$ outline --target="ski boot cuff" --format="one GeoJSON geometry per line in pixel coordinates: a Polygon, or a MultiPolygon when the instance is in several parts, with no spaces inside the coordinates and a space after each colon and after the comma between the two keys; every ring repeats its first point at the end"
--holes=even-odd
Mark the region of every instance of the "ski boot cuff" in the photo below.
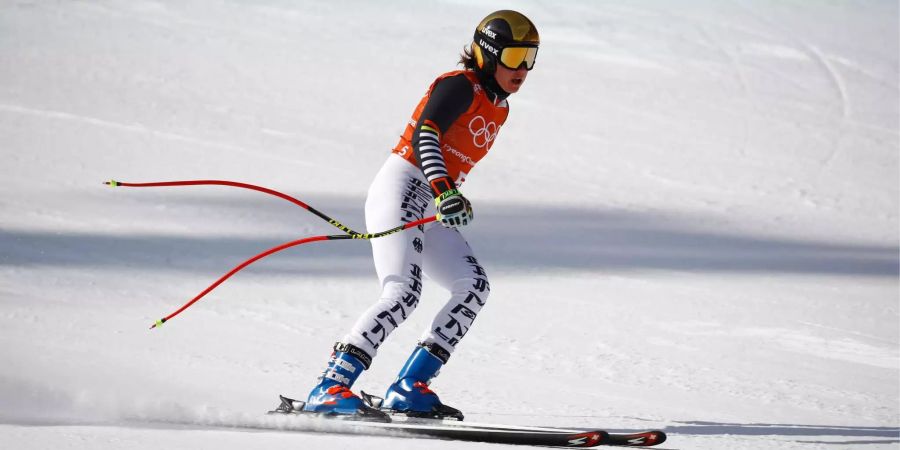
{"type": "Polygon", "coordinates": [[[451,353],[442,347],[435,343],[429,343],[421,342],[417,345],[423,348],[429,352],[432,355],[441,360],[442,364],[446,364],[451,356],[451,353]]]}
{"type": "Polygon", "coordinates": [[[368,370],[372,363],[373,357],[360,348],[351,344],[336,342],[333,349],[336,352],[341,353],[345,353],[358,359],[362,364],[365,370],[368,370]]]}

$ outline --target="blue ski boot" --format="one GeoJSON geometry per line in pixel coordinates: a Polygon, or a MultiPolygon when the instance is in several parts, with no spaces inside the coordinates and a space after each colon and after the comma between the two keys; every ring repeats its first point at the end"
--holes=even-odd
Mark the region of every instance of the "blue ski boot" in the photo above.
{"type": "Polygon", "coordinates": [[[357,347],[347,344],[338,343],[325,371],[320,379],[320,383],[312,389],[304,406],[303,411],[364,420],[390,422],[389,415],[365,404],[350,388],[362,372],[367,369],[372,359],[357,347]]]}
{"type": "Polygon", "coordinates": [[[440,369],[446,361],[429,351],[429,347],[449,358],[449,353],[433,345],[427,347],[421,344],[414,351],[401,370],[395,382],[388,388],[384,398],[383,407],[391,410],[396,413],[401,413],[411,417],[442,419],[452,418],[458,420],[463,420],[463,415],[459,410],[442,404],[438,396],[429,387],[430,380],[437,375],[440,369]]]}

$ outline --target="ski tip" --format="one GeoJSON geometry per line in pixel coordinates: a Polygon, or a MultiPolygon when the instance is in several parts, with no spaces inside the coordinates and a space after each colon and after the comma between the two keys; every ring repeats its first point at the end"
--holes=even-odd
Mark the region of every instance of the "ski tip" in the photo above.
{"type": "Polygon", "coordinates": [[[610,434],[606,445],[611,445],[635,447],[648,447],[658,445],[666,441],[667,437],[665,432],[657,430],[630,434],[610,434]]]}
{"type": "Polygon", "coordinates": [[[566,438],[568,446],[575,447],[594,447],[600,445],[605,445],[610,444],[610,435],[607,431],[600,430],[590,431],[571,435],[566,438]]]}
{"type": "Polygon", "coordinates": [[[662,432],[663,431],[658,431],[657,434],[657,438],[656,442],[657,444],[662,443],[666,441],[667,437],[666,433],[662,432]]]}

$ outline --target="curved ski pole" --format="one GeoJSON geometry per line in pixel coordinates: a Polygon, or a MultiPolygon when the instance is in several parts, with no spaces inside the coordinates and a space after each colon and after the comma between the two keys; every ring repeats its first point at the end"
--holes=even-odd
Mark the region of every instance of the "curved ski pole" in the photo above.
{"type": "Polygon", "coordinates": [[[305,209],[335,227],[349,234],[360,234],[307,204],[289,195],[267,188],[255,185],[245,183],[222,180],[192,180],[160,182],[138,183],[121,182],[116,180],[110,180],[103,183],[111,187],[167,187],[186,186],[209,185],[215,185],[235,187],[261,192],[281,198],[305,209]]]}
{"type": "Polygon", "coordinates": [[[348,234],[341,235],[325,235],[309,237],[284,243],[258,254],[243,262],[221,277],[180,308],[167,316],[155,322],[149,329],[160,327],[167,321],[173,318],[198,301],[233,275],[251,264],[267,256],[292,247],[312,242],[328,240],[360,239],[364,240],[375,239],[438,220],[437,215],[401,225],[391,229],[375,233],[359,233],[296,198],[274,190],[259,186],[245,183],[222,180],[192,180],[142,183],[133,183],[111,180],[103,183],[112,187],[161,187],[211,185],[218,185],[235,187],[258,191],[281,198],[305,209],[337,228],[348,234]]]}
{"type": "Polygon", "coordinates": [[[239,271],[251,264],[267,256],[292,247],[312,242],[331,240],[360,239],[364,240],[375,239],[399,232],[407,229],[425,224],[436,220],[438,216],[431,216],[384,231],[376,233],[366,234],[357,233],[353,234],[337,235],[325,235],[309,237],[284,243],[263,252],[243,262],[221,277],[188,302],[177,310],[165,317],[155,322],[149,329],[157,328],[161,326],[166,322],[179,314],[198,301],[226,280],[239,271]]]}

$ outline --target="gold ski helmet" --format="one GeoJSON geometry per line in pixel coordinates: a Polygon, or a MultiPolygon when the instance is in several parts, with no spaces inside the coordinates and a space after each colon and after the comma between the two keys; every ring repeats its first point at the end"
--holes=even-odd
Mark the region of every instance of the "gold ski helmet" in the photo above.
{"type": "Polygon", "coordinates": [[[508,10],[501,10],[493,13],[484,18],[479,24],[474,34],[472,48],[478,70],[490,75],[495,74],[497,63],[514,71],[524,64],[527,70],[533,69],[540,40],[538,32],[534,24],[524,15],[516,11],[508,10]]]}

